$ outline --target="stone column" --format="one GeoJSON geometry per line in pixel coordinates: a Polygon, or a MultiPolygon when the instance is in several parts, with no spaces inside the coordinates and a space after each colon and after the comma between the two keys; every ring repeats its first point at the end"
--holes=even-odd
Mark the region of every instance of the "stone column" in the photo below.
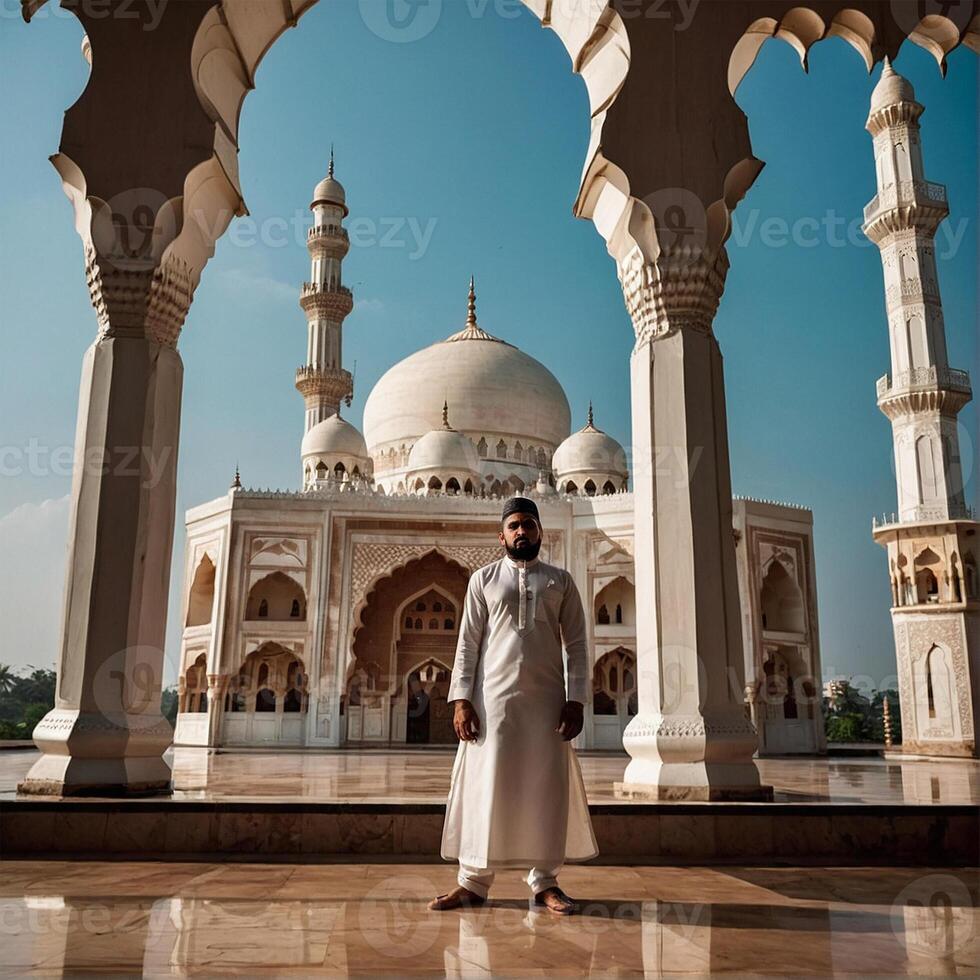
{"type": "Polygon", "coordinates": [[[221,674],[208,674],[208,730],[207,743],[208,747],[216,747],[220,744],[221,730],[221,723],[224,712],[224,699],[229,688],[230,676],[221,674]]]}
{"type": "Polygon", "coordinates": [[[19,788],[21,792],[69,794],[111,792],[145,793],[169,790],[171,771],[161,755],[172,740],[172,729],[160,712],[161,673],[175,513],[176,471],[183,367],[174,342],[190,300],[190,284],[179,266],[138,271],[114,268],[90,251],[87,266],[101,330],[83,360],[74,460],[63,625],[55,708],[35,727],[34,740],[44,753],[19,788]]]}
{"type": "Polygon", "coordinates": [[[659,799],[734,799],[771,797],[771,787],[763,787],[753,757],[758,737],[744,710],[744,674],[722,357],[711,327],[729,268],[724,248],[679,247],[662,249],[654,262],[643,262],[638,248],[620,263],[620,274],[637,338],[631,361],[635,521],[639,711],[624,733],[624,745],[631,757],[618,791],[659,799]]]}
{"type": "Polygon", "coordinates": [[[209,3],[170,4],[155,13],[142,2],[120,18],[73,0],[65,2],[86,29],[93,72],[83,93],[66,112],[59,152],[52,159],[72,206],[97,324],[97,336],[83,358],[73,473],[64,612],[55,706],[36,727],[33,738],[43,753],[19,787],[21,792],[48,794],[149,794],[169,791],[172,771],[162,757],[174,734],[159,708],[175,510],[175,489],[183,366],[176,344],[203,268],[234,215],[244,211],[237,183],[236,146],[220,128],[193,77],[211,42],[198,29],[219,16],[209,3]]]}

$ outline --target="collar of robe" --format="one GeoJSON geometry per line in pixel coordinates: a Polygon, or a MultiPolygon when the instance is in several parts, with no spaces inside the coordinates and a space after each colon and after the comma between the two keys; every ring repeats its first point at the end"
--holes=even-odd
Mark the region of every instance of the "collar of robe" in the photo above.
{"type": "Polygon", "coordinates": [[[540,559],[537,557],[527,560],[515,559],[510,556],[505,554],[505,559],[510,566],[516,568],[529,568],[534,566],[540,559]]]}

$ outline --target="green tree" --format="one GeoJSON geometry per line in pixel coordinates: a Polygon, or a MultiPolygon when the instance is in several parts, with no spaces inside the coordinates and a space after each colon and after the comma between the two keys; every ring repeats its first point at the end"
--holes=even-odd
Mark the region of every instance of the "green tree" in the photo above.
{"type": "Polygon", "coordinates": [[[172,685],[162,689],[161,700],[161,712],[169,721],[175,728],[179,702],[177,686],[172,685]]]}
{"type": "Polygon", "coordinates": [[[9,693],[13,686],[17,678],[15,673],[11,667],[4,664],[0,664],[0,695],[5,695],[9,693]]]}

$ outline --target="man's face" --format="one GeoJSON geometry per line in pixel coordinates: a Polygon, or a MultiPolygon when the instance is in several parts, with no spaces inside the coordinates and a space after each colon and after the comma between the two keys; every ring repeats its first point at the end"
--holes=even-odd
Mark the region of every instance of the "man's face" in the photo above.
{"type": "Polygon", "coordinates": [[[512,558],[519,560],[531,560],[537,556],[541,542],[541,530],[537,520],[533,515],[525,513],[515,513],[509,515],[504,521],[499,537],[501,543],[512,558]]]}

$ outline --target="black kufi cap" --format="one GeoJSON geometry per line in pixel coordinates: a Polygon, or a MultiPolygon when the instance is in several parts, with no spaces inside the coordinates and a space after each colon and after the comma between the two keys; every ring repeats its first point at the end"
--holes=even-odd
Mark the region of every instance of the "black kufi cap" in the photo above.
{"type": "Polygon", "coordinates": [[[501,517],[502,521],[506,520],[509,515],[516,513],[525,513],[530,514],[540,523],[540,519],[537,506],[534,501],[528,498],[519,496],[515,496],[506,501],[504,505],[501,517]]]}

